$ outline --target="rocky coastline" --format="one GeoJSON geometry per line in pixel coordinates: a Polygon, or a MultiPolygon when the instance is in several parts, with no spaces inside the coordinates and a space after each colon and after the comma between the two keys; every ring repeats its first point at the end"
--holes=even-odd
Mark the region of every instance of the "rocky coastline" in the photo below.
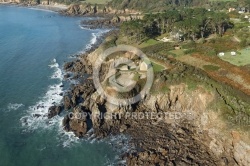
{"type": "MultiPolygon", "coordinates": [[[[65,130],[74,132],[76,136],[81,138],[88,137],[88,132],[91,131],[97,139],[102,139],[112,135],[118,135],[123,134],[129,136],[131,139],[129,144],[135,149],[121,155],[121,160],[126,160],[126,165],[218,165],[248,165],[250,162],[248,158],[250,146],[244,142],[240,132],[236,131],[229,131],[228,127],[221,121],[219,113],[214,113],[209,107],[210,103],[217,97],[218,93],[210,93],[206,91],[201,87],[190,93],[185,84],[179,82],[169,86],[169,91],[165,93],[150,94],[143,100],[138,103],[128,106],[119,106],[113,105],[108,102],[97,93],[92,79],[93,69],[93,65],[99,54],[104,48],[103,43],[86,53],[73,62],[69,62],[64,65],[64,70],[69,73],[73,74],[73,79],[78,79],[79,84],[72,85],[69,91],[65,94],[62,107],[68,112],[62,123],[65,130]],[[127,117],[135,113],[140,113],[144,114],[148,112],[163,113],[169,116],[163,120],[146,118],[138,119],[127,117]],[[107,119],[101,115],[108,113],[112,113],[112,117],[107,119]],[[73,115],[85,115],[80,118],[73,115]],[[180,118],[171,118],[174,116],[180,116],[180,118]],[[220,132],[226,130],[228,132],[220,132]]],[[[156,83],[155,87],[159,87],[157,83],[164,82],[168,83],[172,76],[176,75],[195,75],[202,80],[210,79],[201,71],[195,68],[174,60],[170,58],[165,61],[172,67],[170,71],[165,70],[159,73],[155,76],[156,83]]],[[[101,80],[104,80],[106,74],[110,64],[106,64],[101,69],[101,80]]],[[[49,115],[58,115],[60,108],[54,107],[54,111],[50,111],[49,115]]],[[[112,36],[112,32],[106,36],[112,36]]],[[[224,100],[222,96],[219,100],[224,100]]],[[[70,77],[66,75],[65,78],[70,77]]]]}
{"type": "Polygon", "coordinates": [[[0,5],[8,5],[20,7],[35,8],[33,9],[47,10],[60,13],[60,12],[65,10],[69,7],[68,6],[61,4],[49,4],[51,5],[43,4],[39,4],[31,2],[23,2],[5,1],[7,2],[3,1],[2,3],[0,0],[0,5]]]}
{"type": "MultiPolygon", "coordinates": [[[[168,128],[163,127],[159,127],[161,124],[154,126],[152,121],[148,120],[142,121],[138,121],[127,119],[120,117],[120,119],[115,119],[107,121],[99,118],[91,119],[92,123],[89,127],[87,122],[89,117],[81,119],[72,119],[68,116],[66,116],[63,121],[63,126],[66,131],[72,131],[79,137],[84,137],[84,136],[90,128],[92,128],[97,138],[104,138],[110,135],[110,134],[115,135],[122,133],[132,136],[132,144],[139,148],[144,150],[141,152],[124,154],[122,157],[127,160],[127,165],[151,165],[153,164],[166,165],[168,160],[165,158],[168,152],[167,149],[161,148],[162,153],[158,152],[157,148],[159,149],[160,145],[157,146],[157,143],[151,143],[158,139],[160,135],[162,135],[160,141],[159,139],[160,144],[170,141],[168,147],[177,147],[181,149],[183,148],[179,147],[182,143],[176,140],[171,140],[171,139],[180,137],[183,141],[187,135],[184,130],[182,130],[179,125],[174,127],[170,126],[168,127],[171,128],[171,131],[177,131],[176,128],[181,129],[180,132],[186,136],[179,137],[177,133],[170,132],[168,128]],[[150,130],[149,134],[144,133],[150,130]],[[161,133],[168,133],[166,135],[161,133]]],[[[74,114],[81,114],[84,112],[88,113],[101,112],[105,112],[107,108],[108,103],[106,103],[99,98],[94,95],[96,91],[92,81],[93,80],[87,79],[83,84],[75,85],[72,89],[67,96],[64,97],[64,108],[67,110],[72,109],[74,114]]],[[[91,64],[87,62],[87,58],[83,57],[86,60],[82,61],[77,60],[74,64],[70,62],[70,63],[65,64],[65,70],[71,72],[77,72],[77,74],[81,74],[86,73],[92,75],[91,64]]],[[[146,109],[142,104],[134,105],[135,109],[127,108],[120,108],[119,111],[123,113],[123,117],[126,111],[132,112],[146,109]]],[[[194,149],[193,153],[199,155],[196,151],[200,149],[194,149]]],[[[190,141],[189,144],[194,144],[194,142],[190,141]]],[[[179,162],[172,161],[176,164],[179,162]]],[[[171,155],[175,156],[175,152],[171,155]]]]}
{"type": "MultiPolygon", "coordinates": [[[[72,131],[78,138],[88,138],[90,130],[97,139],[102,139],[112,135],[128,135],[131,139],[129,143],[135,150],[124,153],[120,156],[121,160],[126,160],[126,164],[117,164],[130,166],[139,165],[208,165],[250,165],[249,152],[250,154],[250,144],[248,135],[244,135],[239,131],[232,129],[223,121],[219,109],[215,111],[210,107],[214,100],[218,100],[230,107],[234,110],[234,106],[228,105],[233,99],[228,99],[227,93],[214,85],[209,83],[210,88],[215,90],[211,92],[206,91],[202,86],[190,92],[186,85],[181,81],[181,77],[190,76],[207,83],[210,78],[203,72],[193,67],[170,58],[164,59],[165,63],[169,65],[169,70],[165,70],[156,74],[153,87],[160,87],[162,83],[169,84],[169,89],[164,93],[152,93],[138,103],[128,106],[119,106],[113,105],[108,102],[98,94],[94,85],[92,76],[93,72],[93,65],[99,55],[103,50],[109,36],[115,36],[116,31],[112,31],[104,35],[104,42],[100,41],[84,54],[79,56],[75,61],[64,63],[64,69],[65,73],[64,80],[68,79],[77,80],[78,84],[72,84],[69,90],[64,94],[62,105],[49,107],[48,116],[49,119],[61,114],[63,111],[67,113],[62,122],[65,131],[72,131]],[[134,114],[145,114],[149,112],[167,114],[163,120],[158,118],[134,118],[130,116],[134,114]],[[106,118],[101,116],[108,112],[112,114],[111,118],[106,118]],[[80,117],[74,115],[86,115],[80,117]]],[[[105,19],[101,19],[82,22],[83,27],[92,29],[101,28],[117,28],[121,22],[133,18],[130,16],[116,16],[119,12],[111,10],[107,11],[97,11],[92,6],[82,7],[72,5],[71,7],[59,13],[71,16],[79,15],[77,16],[105,16],[105,19]]],[[[110,64],[108,63],[101,68],[101,80],[104,80],[110,64]]],[[[243,101],[232,103],[243,109],[247,109],[243,101]]],[[[136,94],[140,89],[140,85],[133,90],[136,94]]],[[[124,14],[125,11],[119,11],[124,14]]]]}

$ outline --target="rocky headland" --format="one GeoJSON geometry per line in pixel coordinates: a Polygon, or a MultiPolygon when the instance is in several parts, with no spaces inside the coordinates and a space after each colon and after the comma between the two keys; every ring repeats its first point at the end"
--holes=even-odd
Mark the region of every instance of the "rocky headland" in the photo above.
{"type": "Polygon", "coordinates": [[[74,4],[70,5],[68,9],[64,10],[63,13],[67,15],[81,16],[86,15],[97,15],[101,14],[109,15],[113,14],[114,15],[140,15],[141,13],[135,10],[131,10],[127,9],[121,10],[115,9],[111,7],[107,4],[103,5],[92,4],[86,3],[82,3],[84,4],[74,4]]]}
{"type": "Polygon", "coordinates": [[[86,3],[87,4],[77,4],[71,5],[66,9],[59,12],[62,14],[68,16],[84,16],[99,17],[98,19],[90,20],[86,20],[81,22],[82,27],[93,29],[100,28],[117,28],[122,22],[140,19],[144,16],[139,12],[131,10],[120,10],[114,9],[110,7],[107,5],[94,5],[86,3]]]}
{"type": "MultiPolygon", "coordinates": [[[[80,83],[72,86],[68,93],[64,96],[63,105],[64,110],[69,113],[62,122],[65,130],[74,132],[77,137],[87,137],[89,131],[93,132],[97,139],[101,139],[111,135],[115,135],[124,134],[131,137],[131,144],[137,150],[123,154],[120,158],[126,160],[126,165],[235,165],[249,165],[250,145],[248,132],[243,129],[249,127],[249,121],[242,126],[237,122],[237,113],[240,109],[244,114],[250,107],[246,96],[226,85],[222,85],[208,77],[204,72],[196,68],[169,58],[165,59],[164,62],[168,68],[160,72],[156,73],[153,86],[149,95],[139,102],[128,106],[116,105],[111,104],[97,92],[93,82],[93,66],[101,52],[105,49],[105,44],[109,43],[108,39],[96,49],[81,56],[76,61],[66,63],[64,68],[70,75],[65,75],[66,80],[71,74],[71,78],[78,79],[80,83]],[[151,113],[162,113],[165,118],[154,117],[134,118],[132,114],[143,115],[151,113]],[[200,81],[201,85],[191,90],[185,81],[187,78],[194,81],[200,81]],[[106,113],[112,114],[111,118],[102,117],[106,113]],[[167,85],[167,90],[161,90],[162,84],[167,85]],[[81,118],[73,115],[86,115],[81,118]],[[225,108],[231,112],[224,112],[225,108]]],[[[100,70],[101,76],[100,80],[104,81],[111,62],[106,61],[100,70]]],[[[53,107],[49,114],[49,118],[60,113],[61,107],[53,107]]],[[[140,91],[140,84],[133,91],[133,93],[140,91]]],[[[246,113],[244,117],[249,117],[246,113]]]]}
{"type": "MultiPolygon", "coordinates": [[[[246,166],[250,165],[250,144],[248,128],[250,125],[250,118],[247,112],[250,108],[250,104],[249,97],[239,91],[208,77],[206,73],[194,67],[175,60],[170,57],[165,59],[158,56],[167,69],[155,74],[154,82],[150,93],[139,102],[128,106],[114,105],[110,103],[98,93],[94,85],[92,76],[93,72],[93,67],[101,52],[105,50],[109,44],[116,45],[115,41],[108,38],[97,48],[89,51],[73,62],[69,62],[64,65],[64,69],[66,73],[64,79],[74,79],[80,83],[71,85],[69,91],[65,93],[62,105],[58,106],[52,106],[48,111],[48,118],[52,118],[63,111],[68,113],[62,122],[65,130],[74,132],[77,137],[88,137],[90,131],[99,139],[114,135],[124,134],[131,138],[130,143],[136,150],[125,153],[121,156],[121,160],[126,160],[126,165],[238,165],[246,166]],[[200,85],[194,88],[190,88],[193,82],[198,82],[200,85]],[[165,115],[161,117],[150,117],[153,113],[165,115]],[[102,117],[106,113],[112,114],[110,118],[102,117]],[[133,115],[144,115],[143,118],[134,117],[133,115]],[[74,115],[84,115],[79,117],[74,115]]],[[[99,7],[95,5],[86,4],[84,5],[72,5],[68,8],[61,11],[62,14],[70,16],[105,16],[105,18],[96,20],[82,22],[83,27],[90,28],[105,28],[116,27],[124,21],[141,18],[141,14],[135,11],[123,10],[114,10],[106,6],[99,7]]],[[[100,80],[104,81],[108,72],[111,62],[107,61],[101,68],[100,73],[100,80]]],[[[126,96],[132,96],[141,90],[141,84],[137,84],[130,94],[126,96]]],[[[38,5],[28,3],[23,5],[38,5]]],[[[112,36],[112,32],[106,36],[112,36]]],[[[10,3],[20,3],[15,1],[10,3]]]]}

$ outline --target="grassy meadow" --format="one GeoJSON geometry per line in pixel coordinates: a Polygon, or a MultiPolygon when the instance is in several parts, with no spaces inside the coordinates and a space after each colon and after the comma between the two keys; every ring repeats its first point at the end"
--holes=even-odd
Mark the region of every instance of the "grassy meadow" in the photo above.
{"type": "Polygon", "coordinates": [[[243,49],[239,51],[237,51],[237,55],[236,56],[232,56],[231,53],[232,52],[227,52],[226,51],[225,56],[222,56],[220,57],[221,59],[230,63],[237,66],[242,66],[250,64],[250,48],[247,48],[243,49]]]}

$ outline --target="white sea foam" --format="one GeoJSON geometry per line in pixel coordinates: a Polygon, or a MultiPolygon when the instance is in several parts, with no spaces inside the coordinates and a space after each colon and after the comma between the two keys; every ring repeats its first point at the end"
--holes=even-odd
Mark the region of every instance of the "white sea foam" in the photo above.
{"type": "MultiPolygon", "coordinates": [[[[63,128],[62,124],[63,116],[56,116],[49,120],[47,117],[49,107],[60,104],[63,98],[62,94],[63,92],[62,83],[63,77],[63,73],[58,64],[56,60],[57,59],[53,59],[49,67],[54,70],[53,75],[49,78],[59,80],[60,83],[49,86],[48,90],[44,96],[34,105],[29,107],[27,111],[27,115],[22,118],[21,119],[22,124],[28,131],[32,130],[41,129],[48,129],[48,130],[53,128],[58,130],[58,140],[59,144],[66,148],[70,148],[73,145],[78,143],[81,141],[87,141],[90,143],[95,143],[101,141],[96,139],[95,135],[93,133],[93,129],[88,132],[89,136],[88,139],[82,140],[75,136],[74,132],[66,132],[63,128]]],[[[120,149],[121,154],[131,149],[128,144],[128,140],[125,136],[121,135],[122,136],[112,136],[109,138],[102,141],[109,141],[113,145],[116,150],[120,149]]],[[[96,44],[98,40],[103,34],[108,32],[109,30],[101,31],[96,33],[92,33],[92,38],[89,44],[87,45],[85,50],[90,49],[96,44]]],[[[117,155],[115,160],[123,164],[124,162],[117,155]]],[[[106,165],[116,165],[108,161],[106,165]]],[[[42,147],[40,150],[44,150],[42,147]]]]}
{"type": "Polygon", "coordinates": [[[93,48],[94,45],[98,43],[97,42],[101,39],[101,36],[102,38],[104,34],[110,31],[109,29],[104,30],[98,29],[94,29],[94,30],[83,27],[80,24],[79,26],[80,28],[86,30],[91,31],[95,31],[91,33],[92,36],[89,43],[86,45],[84,49],[80,51],[76,54],[74,55],[70,55],[69,58],[76,58],[77,56],[78,55],[86,53],[86,51],[88,51],[92,48],[93,48]]]}
{"type": "Polygon", "coordinates": [[[124,153],[135,149],[136,148],[131,145],[130,145],[129,141],[130,143],[130,138],[122,134],[119,135],[113,136],[112,135],[109,139],[109,143],[113,145],[116,149],[119,149],[120,153],[124,154],[122,153],[124,153]]]}
{"type": "Polygon", "coordinates": [[[97,43],[98,39],[104,35],[106,33],[110,31],[111,30],[101,30],[95,33],[92,33],[92,38],[89,44],[87,45],[86,46],[85,50],[89,50],[90,49],[97,43]]]}
{"type": "Polygon", "coordinates": [[[78,137],[77,138],[73,132],[67,132],[63,131],[62,130],[63,134],[64,137],[60,139],[63,139],[63,147],[71,147],[72,144],[78,143],[80,139],[78,137]]]}
{"type": "Polygon", "coordinates": [[[77,138],[73,132],[67,132],[63,129],[62,120],[63,122],[63,117],[58,116],[54,118],[58,123],[57,124],[58,131],[58,135],[60,135],[60,137],[58,137],[59,142],[62,142],[62,146],[65,147],[69,148],[70,147],[74,144],[79,142],[80,139],[78,137],[77,138]]]}
{"type": "Polygon", "coordinates": [[[50,119],[49,120],[47,116],[48,114],[48,110],[51,106],[60,104],[63,98],[62,94],[63,92],[62,84],[63,76],[62,70],[59,68],[59,64],[57,63],[56,59],[53,59],[51,64],[48,66],[55,71],[54,72],[51,77],[51,79],[56,79],[60,81],[58,82],[60,83],[49,86],[48,90],[41,100],[39,101],[34,105],[30,107],[29,108],[27,112],[28,115],[24,116],[21,120],[22,124],[25,128],[29,130],[44,129],[49,129],[56,128],[58,131],[58,135],[61,137],[58,137],[59,141],[62,142],[63,147],[69,147],[74,143],[78,142],[79,138],[75,136],[73,132],[66,132],[63,128],[62,124],[63,118],[62,116],[56,116],[50,119]]]}
{"type": "Polygon", "coordinates": [[[8,111],[12,111],[13,110],[14,111],[24,106],[23,104],[13,103],[15,104],[9,103],[7,107],[8,111]]]}
{"type": "Polygon", "coordinates": [[[50,67],[55,69],[55,70],[52,76],[50,77],[53,79],[58,79],[62,81],[63,79],[63,75],[62,71],[59,67],[59,65],[60,64],[56,63],[56,59],[53,59],[52,63],[53,61],[53,64],[49,65],[50,67]]]}
{"type": "Polygon", "coordinates": [[[88,26],[83,26],[79,25],[80,29],[92,31],[95,31],[95,29],[91,29],[86,27],[88,26]]]}
{"type": "MultiPolygon", "coordinates": [[[[54,105],[59,105],[64,97],[61,95],[63,92],[62,83],[63,77],[63,73],[61,69],[60,70],[59,65],[56,60],[57,59],[53,59],[49,67],[54,70],[54,71],[50,78],[59,80],[60,83],[52,85],[48,87],[48,90],[44,96],[34,105],[29,107],[27,111],[27,115],[21,118],[21,122],[24,127],[28,130],[35,130],[39,128],[48,129],[55,128],[55,126],[58,130],[58,134],[60,135],[59,139],[64,142],[63,143],[64,148],[65,147],[69,147],[74,143],[78,142],[79,139],[72,132],[68,132],[64,131],[62,124],[63,117],[57,116],[50,119],[47,118],[49,108],[54,105]]],[[[92,48],[94,44],[96,44],[98,39],[105,33],[106,33],[110,30],[101,30],[96,33],[92,33],[92,38],[89,44],[86,46],[85,51],[92,48]]],[[[95,140],[91,138],[90,142],[95,142],[95,140]]]]}
{"type": "Polygon", "coordinates": [[[51,69],[54,69],[54,73],[52,74],[51,79],[56,79],[60,81],[60,83],[49,86],[47,91],[40,101],[39,101],[34,105],[29,107],[27,111],[28,115],[21,118],[22,125],[28,127],[28,129],[30,129],[34,130],[40,127],[47,128],[56,123],[57,123],[55,118],[50,120],[48,120],[47,116],[49,107],[60,104],[60,103],[63,98],[62,93],[63,93],[62,84],[63,75],[58,63],[56,61],[54,58],[51,65],[49,65],[51,69]]]}
{"type": "Polygon", "coordinates": [[[52,10],[43,8],[35,7],[28,7],[28,9],[33,10],[42,11],[46,12],[57,13],[57,12],[52,10]]]}

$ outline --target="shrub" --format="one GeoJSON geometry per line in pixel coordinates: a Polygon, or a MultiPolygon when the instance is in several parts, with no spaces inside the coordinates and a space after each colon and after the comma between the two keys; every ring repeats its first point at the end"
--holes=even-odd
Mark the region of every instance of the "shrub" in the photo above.
{"type": "Polygon", "coordinates": [[[182,48],[185,49],[195,48],[196,47],[196,43],[191,41],[192,42],[188,42],[188,43],[183,45],[182,48]]]}
{"type": "Polygon", "coordinates": [[[212,65],[204,65],[203,68],[208,71],[217,71],[221,68],[220,67],[212,65]]]}
{"type": "Polygon", "coordinates": [[[195,50],[197,49],[187,49],[189,50],[185,50],[184,52],[185,56],[187,54],[191,54],[197,51],[195,50]]]}

